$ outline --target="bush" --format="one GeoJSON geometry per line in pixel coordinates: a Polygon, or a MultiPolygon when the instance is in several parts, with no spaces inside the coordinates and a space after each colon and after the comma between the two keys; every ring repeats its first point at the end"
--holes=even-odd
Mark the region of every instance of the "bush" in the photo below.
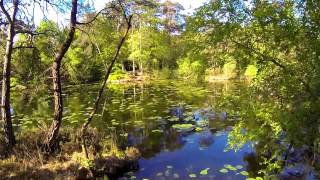
{"type": "Polygon", "coordinates": [[[119,65],[115,65],[113,68],[112,72],[109,78],[109,80],[118,80],[129,79],[129,75],[125,72],[123,72],[121,66],[119,65]]]}
{"type": "Polygon", "coordinates": [[[187,79],[197,79],[203,77],[205,74],[205,70],[206,70],[205,66],[203,62],[199,60],[191,60],[190,58],[186,57],[187,58],[183,58],[178,61],[178,65],[179,67],[178,72],[180,76],[182,76],[187,79]]]}
{"type": "Polygon", "coordinates": [[[224,75],[230,78],[232,78],[236,76],[236,65],[237,67],[236,62],[235,60],[232,60],[228,62],[225,64],[224,63],[223,69],[224,75]]]}
{"type": "Polygon", "coordinates": [[[252,79],[256,77],[257,75],[257,71],[258,71],[257,67],[253,65],[249,65],[246,69],[245,73],[245,77],[248,79],[252,79]]]}

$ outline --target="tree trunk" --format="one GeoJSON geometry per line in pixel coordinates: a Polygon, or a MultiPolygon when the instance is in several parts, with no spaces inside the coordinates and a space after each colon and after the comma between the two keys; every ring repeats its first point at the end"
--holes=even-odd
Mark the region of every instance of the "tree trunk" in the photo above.
{"type": "Polygon", "coordinates": [[[66,40],[59,51],[55,57],[54,64],[53,62],[52,68],[53,88],[54,94],[53,92],[54,100],[54,119],[46,138],[45,142],[44,143],[45,150],[48,154],[53,153],[56,149],[58,145],[58,135],[62,120],[63,104],[62,96],[61,79],[60,69],[61,67],[61,63],[64,56],[68,50],[72,42],[74,37],[77,20],[76,21],[77,11],[77,0],[72,0],[72,6],[70,22],[70,28],[67,39],[66,40]]]}
{"type": "Polygon", "coordinates": [[[12,122],[10,107],[10,88],[11,68],[11,63],[13,47],[13,42],[14,32],[13,25],[10,24],[9,26],[6,46],[6,50],[3,65],[3,76],[2,89],[1,106],[2,104],[1,113],[2,119],[4,123],[5,141],[5,142],[7,146],[7,150],[9,153],[12,149],[15,143],[15,138],[13,129],[12,122]]]}
{"type": "Polygon", "coordinates": [[[2,1],[0,1],[0,5],[1,9],[5,15],[9,23],[7,33],[7,37],[6,48],[3,65],[2,89],[1,100],[1,116],[4,123],[4,132],[5,136],[6,150],[8,154],[11,153],[12,149],[14,146],[16,142],[13,128],[12,121],[10,106],[10,89],[11,67],[11,62],[13,50],[15,32],[14,25],[15,27],[16,16],[18,9],[18,2],[17,0],[13,2],[13,9],[11,17],[10,16],[8,12],[9,11],[6,11],[2,1]]]}
{"type": "Polygon", "coordinates": [[[101,87],[98,93],[97,99],[95,101],[93,109],[89,117],[82,127],[81,131],[82,141],[82,149],[87,159],[89,159],[89,155],[88,152],[85,138],[87,129],[92,121],[95,114],[97,110],[101,99],[108,80],[114,65],[119,55],[121,49],[127,37],[131,27],[132,27],[131,24],[132,16],[129,16],[129,18],[126,18],[128,27],[124,35],[121,39],[117,47],[116,52],[108,69],[104,77],[104,79],[101,87]]]}

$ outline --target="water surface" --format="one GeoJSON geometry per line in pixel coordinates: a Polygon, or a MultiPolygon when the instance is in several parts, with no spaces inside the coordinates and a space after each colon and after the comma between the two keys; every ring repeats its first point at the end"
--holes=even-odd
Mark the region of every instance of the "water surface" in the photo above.
{"type": "MultiPolygon", "coordinates": [[[[200,85],[187,82],[162,80],[149,83],[117,84],[110,85],[92,125],[107,134],[110,133],[117,134],[117,139],[120,144],[138,147],[143,155],[139,162],[140,167],[139,171],[127,173],[122,179],[187,179],[191,178],[204,179],[245,179],[250,176],[256,176],[257,170],[254,150],[250,142],[238,151],[227,150],[228,134],[238,120],[237,111],[237,105],[225,106],[229,103],[226,97],[230,95],[237,96],[247,88],[245,84],[237,82],[220,82],[200,85]],[[192,124],[198,129],[191,131],[174,129],[173,125],[180,124],[192,124]]],[[[39,94],[19,93],[14,94],[13,108],[15,124],[23,129],[31,127],[43,127],[52,120],[52,99],[48,97],[49,92],[37,93],[39,94]]],[[[64,126],[79,127],[88,115],[98,91],[99,85],[82,85],[74,87],[66,87],[64,96],[65,102],[64,117],[63,121],[64,126]]]]}

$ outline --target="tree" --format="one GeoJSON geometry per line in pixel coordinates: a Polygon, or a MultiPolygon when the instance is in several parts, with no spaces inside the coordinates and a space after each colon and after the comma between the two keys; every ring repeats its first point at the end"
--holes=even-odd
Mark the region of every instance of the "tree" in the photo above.
{"type": "Polygon", "coordinates": [[[13,9],[10,16],[9,11],[5,8],[4,1],[2,0],[0,2],[0,6],[1,10],[6,17],[6,22],[8,23],[7,32],[6,36],[7,36],[6,48],[5,53],[3,65],[3,73],[2,80],[3,78],[2,86],[1,109],[1,116],[4,123],[5,140],[7,147],[8,152],[12,151],[12,149],[16,142],[12,124],[12,120],[10,106],[10,89],[11,67],[11,62],[14,43],[14,38],[16,34],[15,30],[16,22],[17,21],[16,16],[18,11],[19,1],[17,0],[13,1],[13,9]]]}
{"type": "Polygon", "coordinates": [[[127,37],[132,25],[131,23],[133,15],[127,15],[127,9],[126,11],[122,4],[120,0],[119,2],[119,6],[121,7],[121,11],[123,11],[123,16],[126,22],[127,26],[125,33],[121,39],[116,49],[115,55],[114,56],[112,60],[104,77],[102,85],[98,93],[98,95],[93,108],[92,112],[91,112],[89,117],[82,127],[81,131],[82,135],[82,139],[83,145],[82,143],[83,151],[87,159],[89,158],[89,157],[86,145],[86,140],[85,135],[86,137],[86,132],[89,126],[92,121],[95,114],[98,109],[99,105],[101,99],[108,80],[111,73],[114,65],[120,53],[122,47],[127,37]]]}
{"type": "Polygon", "coordinates": [[[316,19],[320,17],[319,9],[320,3],[313,1],[253,1],[249,3],[242,1],[219,0],[210,2],[199,9],[196,15],[195,32],[202,33],[216,45],[224,43],[229,48],[221,54],[236,58],[237,66],[253,64],[258,68],[257,75],[251,88],[250,96],[255,95],[259,98],[252,100],[245,100],[243,107],[242,119],[236,126],[234,130],[230,135],[231,146],[243,145],[246,140],[257,142],[264,145],[262,153],[270,154],[265,161],[267,166],[267,173],[278,171],[284,163],[288,149],[283,147],[273,151],[274,147],[279,147],[279,141],[284,142],[286,147],[295,147],[306,146],[311,154],[311,162],[315,162],[315,156],[320,152],[319,145],[319,106],[319,77],[320,73],[319,64],[319,23],[316,19]],[[253,123],[259,124],[258,128],[247,127],[253,123]],[[247,130],[244,134],[243,129],[247,130]]]}
{"type": "Polygon", "coordinates": [[[58,141],[58,137],[59,131],[62,121],[63,103],[62,96],[61,75],[60,71],[61,67],[61,63],[73,40],[76,29],[77,21],[78,4],[78,0],[72,0],[71,10],[70,14],[69,31],[67,37],[65,41],[61,46],[60,50],[58,52],[55,56],[54,61],[52,67],[53,91],[54,103],[54,117],[53,122],[50,128],[44,143],[46,153],[53,153],[56,149],[58,141]]]}

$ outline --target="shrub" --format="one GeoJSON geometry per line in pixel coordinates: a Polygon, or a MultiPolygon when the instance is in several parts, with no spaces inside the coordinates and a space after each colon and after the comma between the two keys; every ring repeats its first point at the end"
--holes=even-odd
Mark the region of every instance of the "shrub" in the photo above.
{"type": "Polygon", "coordinates": [[[258,71],[257,67],[253,65],[249,65],[246,69],[245,73],[245,77],[248,79],[252,79],[256,77],[257,75],[257,71],[258,71]]]}
{"type": "Polygon", "coordinates": [[[179,67],[178,72],[180,76],[182,76],[187,79],[197,79],[203,77],[205,73],[205,68],[206,70],[204,63],[200,60],[193,60],[188,57],[184,58],[183,58],[178,61],[178,65],[179,67]]]}
{"type": "Polygon", "coordinates": [[[232,60],[224,64],[223,69],[224,75],[230,78],[232,78],[236,76],[236,61],[234,60],[232,60]]]}

